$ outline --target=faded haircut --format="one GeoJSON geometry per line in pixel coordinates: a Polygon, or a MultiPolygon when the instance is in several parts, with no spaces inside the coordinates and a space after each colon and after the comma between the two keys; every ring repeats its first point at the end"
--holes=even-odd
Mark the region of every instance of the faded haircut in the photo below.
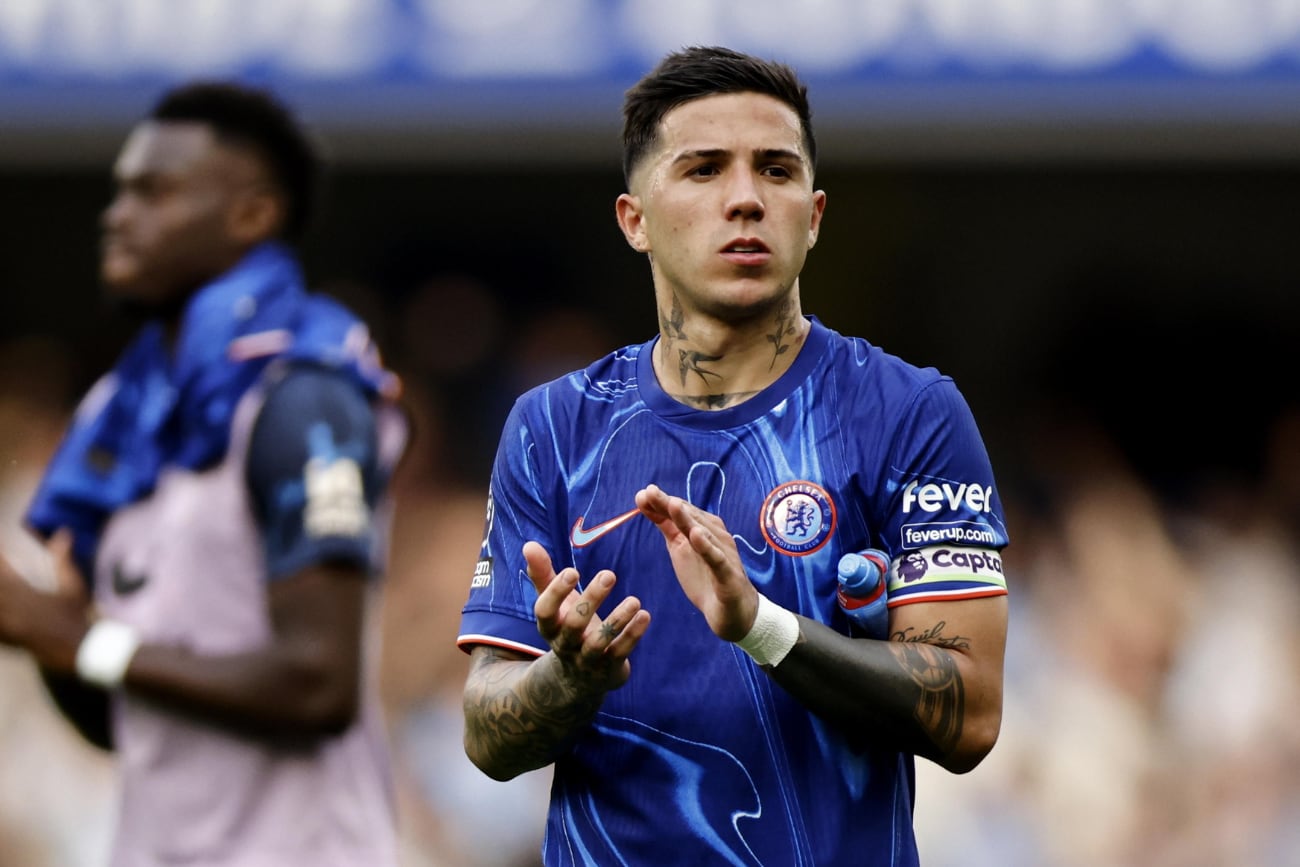
{"type": "Polygon", "coordinates": [[[813,171],[816,165],[816,147],[806,86],[790,66],[754,57],[728,48],[715,46],[695,46],[668,54],[654,69],[626,92],[623,110],[623,173],[628,184],[637,165],[657,144],[661,120],[673,109],[692,100],[713,95],[752,92],[774,97],[792,108],[799,118],[804,146],[813,171]]]}
{"type": "Polygon", "coordinates": [[[263,162],[285,203],[285,217],[279,233],[285,240],[297,241],[305,231],[315,205],[321,170],[321,159],[313,142],[288,108],[268,91],[237,83],[220,81],[201,81],[182,85],[164,94],[148,116],[153,120],[167,122],[193,122],[208,125],[220,142],[248,148],[263,162]]]}

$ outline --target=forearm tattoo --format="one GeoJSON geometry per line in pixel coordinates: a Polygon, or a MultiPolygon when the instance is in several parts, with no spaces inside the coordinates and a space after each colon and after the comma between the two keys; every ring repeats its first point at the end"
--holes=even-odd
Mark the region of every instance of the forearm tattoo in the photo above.
{"type": "Polygon", "coordinates": [[[920,689],[912,715],[941,754],[950,753],[960,741],[965,704],[964,685],[959,671],[950,654],[944,650],[927,643],[914,641],[910,642],[895,642],[895,654],[907,674],[920,689]]]}
{"type": "Polygon", "coordinates": [[[583,695],[547,672],[526,669],[514,664],[518,659],[489,650],[485,653],[475,653],[465,694],[466,742],[474,754],[494,756],[494,765],[526,770],[538,768],[551,763],[583,726],[593,718],[601,703],[601,696],[583,695]]]}

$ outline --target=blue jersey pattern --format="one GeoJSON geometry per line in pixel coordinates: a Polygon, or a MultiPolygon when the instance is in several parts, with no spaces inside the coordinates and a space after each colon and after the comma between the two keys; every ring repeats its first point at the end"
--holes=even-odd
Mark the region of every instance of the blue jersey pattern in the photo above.
{"type": "Polygon", "coordinates": [[[651,361],[652,342],[623,349],[580,371],[529,392],[518,400],[504,429],[492,478],[487,531],[462,621],[461,646],[488,643],[538,654],[548,650],[532,619],[535,592],[524,571],[521,546],[532,538],[547,548],[557,569],[573,564],[584,580],[608,567],[619,580],[604,614],[626,595],[637,595],[653,619],[633,657],[630,681],[609,694],[592,725],[557,763],[544,852],[546,865],[915,865],[912,757],[860,741],[852,742],[805,711],[732,644],[718,640],[678,586],[659,529],[632,511],[635,493],[650,482],[724,518],[757,589],[777,603],[847,633],[849,625],[836,603],[836,563],[844,553],[874,546],[899,557],[906,543],[905,525],[958,523],[980,528],[987,548],[1001,548],[1008,540],[985,449],[964,401],[949,378],[904,363],[862,340],[842,337],[814,319],[807,341],[790,370],[768,389],[736,407],[709,412],[690,409],[669,397],[657,383],[651,361]],[[938,484],[939,495],[912,484],[938,484]]]}

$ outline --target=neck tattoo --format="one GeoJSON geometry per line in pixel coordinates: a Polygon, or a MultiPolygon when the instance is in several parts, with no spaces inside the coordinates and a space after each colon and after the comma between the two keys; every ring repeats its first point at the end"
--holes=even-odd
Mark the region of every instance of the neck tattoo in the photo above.
{"type": "Polygon", "coordinates": [[[766,335],[767,340],[773,345],[773,355],[769,370],[773,369],[779,357],[795,345],[799,331],[796,319],[793,313],[793,304],[788,300],[782,304],[777,316],[774,331],[766,335]]]}

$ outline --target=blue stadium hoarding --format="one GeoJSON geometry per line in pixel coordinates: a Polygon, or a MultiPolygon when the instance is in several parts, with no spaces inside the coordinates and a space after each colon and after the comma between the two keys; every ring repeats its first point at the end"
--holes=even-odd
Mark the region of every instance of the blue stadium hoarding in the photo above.
{"type": "Polygon", "coordinates": [[[811,81],[819,126],[833,149],[854,142],[883,153],[911,142],[942,150],[945,131],[963,133],[946,145],[957,156],[986,140],[996,147],[1100,140],[1136,130],[1156,145],[1195,147],[1183,130],[1200,131],[1206,146],[1271,147],[1281,153],[1300,138],[1300,0],[0,0],[0,157],[19,157],[36,145],[116,136],[165,84],[188,77],[234,76],[274,86],[342,144],[345,156],[418,154],[454,158],[459,147],[479,154],[504,131],[531,132],[537,149],[582,157],[586,133],[615,128],[621,92],[667,50],[689,44],[724,44],[791,62],[811,81]]]}

